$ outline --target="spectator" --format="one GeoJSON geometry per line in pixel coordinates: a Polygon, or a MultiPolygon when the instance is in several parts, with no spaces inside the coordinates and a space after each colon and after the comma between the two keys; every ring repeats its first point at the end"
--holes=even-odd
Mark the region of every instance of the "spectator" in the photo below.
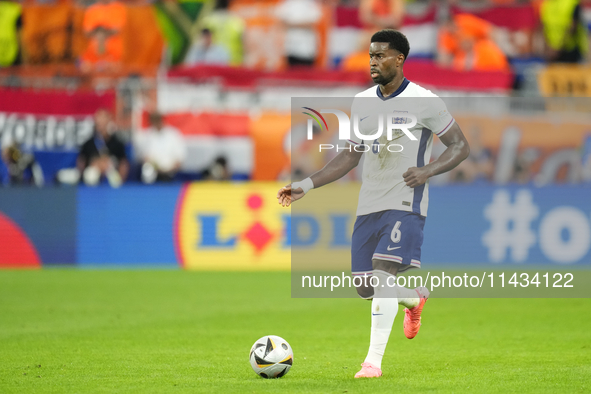
{"type": "Polygon", "coordinates": [[[441,66],[453,68],[460,71],[476,70],[481,71],[500,71],[510,69],[506,56],[491,38],[494,27],[486,21],[473,15],[467,14],[457,14],[449,18],[440,31],[438,50],[438,62],[441,66]]]}
{"type": "Polygon", "coordinates": [[[540,14],[547,46],[547,57],[549,61],[558,62],[574,63],[581,62],[584,58],[588,51],[587,29],[582,21],[582,14],[579,0],[544,0],[541,5],[540,14]]]}
{"type": "Polygon", "coordinates": [[[145,183],[153,183],[156,181],[172,181],[179,170],[186,156],[186,149],[184,141],[180,133],[176,128],[164,124],[162,115],[158,113],[152,113],[150,116],[150,122],[151,126],[138,141],[138,146],[142,163],[142,181],[145,183]]]}
{"type": "Polygon", "coordinates": [[[212,35],[210,29],[203,29],[199,40],[193,44],[188,53],[185,60],[185,65],[196,65],[200,64],[219,65],[229,65],[230,59],[228,52],[223,46],[212,43],[212,35]]]}
{"type": "Polygon", "coordinates": [[[277,7],[277,17],[283,22],[285,30],[285,53],[289,66],[313,66],[318,55],[317,51],[319,38],[317,36],[316,25],[320,20],[322,16],[322,11],[320,5],[314,0],[285,0],[277,7]]]}
{"type": "Polygon", "coordinates": [[[77,161],[77,167],[85,183],[89,185],[97,185],[103,177],[106,177],[110,185],[114,187],[120,186],[127,178],[129,170],[129,164],[124,145],[121,141],[114,133],[114,129],[112,119],[110,113],[104,109],[100,109],[96,111],[94,118],[95,122],[95,129],[91,138],[82,145],[77,161]]]}
{"type": "Polygon", "coordinates": [[[405,9],[404,4],[404,0],[360,0],[359,7],[359,18],[362,24],[372,31],[384,29],[397,29],[402,25],[405,9]]]}
{"type": "Polygon", "coordinates": [[[44,182],[43,172],[40,166],[36,161],[34,155],[31,151],[27,151],[17,144],[13,142],[6,144],[5,140],[2,152],[2,158],[5,164],[8,174],[8,183],[13,185],[28,184],[33,183],[38,186],[43,186],[44,182]]]}
{"type": "Polygon", "coordinates": [[[224,181],[231,180],[232,176],[228,168],[227,161],[225,157],[219,156],[211,166],[202,173],[202,179],[212,181],[224,181]]]}
{"type": "Polygon", "coordinates": [[[113,0],[101,0],[88,8],[84,14],[83,29],[89,40],[88,46],[82,56],[81,61],[81,66],[84,71],[89,71],[93,70],[102,71],[111,71],[116,69],[121,65],[124,49],[122,31],[125,25],[127,14],[126,7],[120,2],[113,0]]]}
{"type": "Polygon", "coordinates": [[[22,25],[21,13],[23,8],[15,1],[0,1],[0,67],[7,67],[18,63],[19,58],[20,38],[20,32],[22,25]]]}
{"type": "Polygon", "coordinates": [[[211,31],[214,44],[220,45],[225,48],[230,58],[230,66],[240,66],[243,61],[243,37],[245,26],[243,19],[232,12],[228,10],[229,4],[229,0],[217,0],[215,9],[212,14],[204,18],[203,23],[205,27],[211,31]]]}

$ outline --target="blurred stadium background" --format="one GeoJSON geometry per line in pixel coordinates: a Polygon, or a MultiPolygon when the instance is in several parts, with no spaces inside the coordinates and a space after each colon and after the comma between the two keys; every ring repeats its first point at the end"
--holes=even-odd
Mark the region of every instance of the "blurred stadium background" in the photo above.
{"type": "MultiPolygon", "coordinates": [[[[506,270],[570,270],[591,268],[591,69],[588,64],[591,0],[157,0],[44,0],[0,1],[0,327],[0,392],[393,392],[586,392],[590,391],[589,299],[484,300],[432,299],[425,310],[420,336],[410,342],[402,337],[400,315],[395,324],[382,380],[361,382],[351,379],[365,353],[369,327],[368,304],[358,300],[290,299],[291,247],[300,247],[308,262],[317,257],[313,250],[329,251],[346,270],[358,188],[359,170],[334,185],[345,198],[334,204],[281,210],[274,199],[278,188],[322,166],[332,155],[310,155],[313,147],[301,137],[306,119],[291,113],[291,97],[349,97],[370,86],[367,51],[370,33],[382,28],[399,28],[408,36],[412,48],[404,69],[408,78],[459,104],[451,110],[472,145],[471,157],[452,172],[433,179],[422,261],[426,269],[447,269],[451,264],[474,265],[490,264],[506,270]],[[251,373],[246,354],[257,337],[274,333],[287,339],[295,350],[294,370],[280,381],[268,382],[251,373]],[[400,359],[413,361],[401,370],[400,359]]],[[[443,149],[436,138],[433,157],[443,149]]],[[[320,133],[323,142],[334,137],[320,133]]]]}

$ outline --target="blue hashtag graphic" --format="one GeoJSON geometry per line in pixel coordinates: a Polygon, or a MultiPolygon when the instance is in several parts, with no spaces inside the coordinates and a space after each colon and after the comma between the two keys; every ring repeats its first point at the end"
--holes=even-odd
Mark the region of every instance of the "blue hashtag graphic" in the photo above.
{"type": "Polygon", "coordinates": [[[522,262],[526,260],[530,249],[536,242],[536,235],[531,228],[531,223],[539,216],[539,210],[533,201],[532,194],[527,190],[519,190],[516,194],[515,201],[511,204],[510,193],[505,190],[498,190],[493,196],[493,201],[484,209],[484,215],[491,225],[490,229],[483,234],[482,242],[488,249],[489,259],[493,262],[501,262],[505,260],[509,249],[511,258],[515,262],[522,262]]]}

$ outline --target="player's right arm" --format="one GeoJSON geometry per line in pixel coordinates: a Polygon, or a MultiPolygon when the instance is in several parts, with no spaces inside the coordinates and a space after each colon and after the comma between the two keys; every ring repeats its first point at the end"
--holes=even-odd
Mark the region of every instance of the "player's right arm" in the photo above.
{"type": "Polygon", "coordinates": [[[294,201],[301,199],[310,188],[318,188],[341,178],[358,165],[363,153],[351,149],[351,151],[347,150],[342,151],[321,169],[305,180],[288,185],[282,188],[278,191],[277,196],[280,204],[285,207],[290,205],[294,201]]]}

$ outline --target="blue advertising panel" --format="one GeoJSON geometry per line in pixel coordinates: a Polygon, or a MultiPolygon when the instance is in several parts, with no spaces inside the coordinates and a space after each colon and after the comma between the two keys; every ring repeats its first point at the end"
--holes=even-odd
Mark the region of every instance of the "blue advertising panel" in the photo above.
{"type": "Polygon", "coordinates": [[[129,185],[116,190],[107,187],[89,188],[83,187],[79,188],[78,196],[77,239],[78,237],[77,262],[81,265],[130,265],[134,266],[153,265],[164,265],[177,266],[173,238],[174,231],[175,208],[181,187],[178,185],[160,186],[129,185]]]}

